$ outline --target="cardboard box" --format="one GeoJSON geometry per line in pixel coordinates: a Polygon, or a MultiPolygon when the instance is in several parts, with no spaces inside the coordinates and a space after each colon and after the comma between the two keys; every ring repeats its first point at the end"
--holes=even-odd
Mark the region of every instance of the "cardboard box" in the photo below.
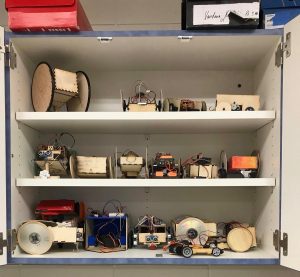
{"type": "Polygon", "coordinates": [[[257,28],[259,24],[260,1],[251,0],[239,0],[217,1],[184,0],[182,1],[182,30],[212,29],[210,28],[218,29],[223,28],[229,29],[233,28],[237,29],[246,28],[257,28]]]}
{"type": "Polygon", "coordinates": [[[293,8],[273,9],[267,9],[263,10],[263,27],[266,29],[276,29],[283,28],[285,24],[286,24],[300,14],[300,6],[297,8],[293,8]]]}
{"type": "Polygon", "coordinates": [[[40,32],[51,31],[49,32],[66,31],[88,31],[92,29],[87,17],[79,1],[77,0],[6,0],[6,8],[8,12],[8,25],[11,30],[17,32],[32,32],[36,31],[40,32]]]}
{"type": "Polygon", "coordinates": [[[296,7],[300,7],[300,0],[265,0],[261,0],[261,9],[265,9],[282,8],[287,8],[296,7]]]}
{"type": "Polygon", "coordinates": [[[285,24],[286,24],[300,14],[300,0],[292,0],[294,1],[286,0],[262,0],[261,2],[261,6],[263,17],[263,28],[268,29],[272,29],[283,28],[285,24]]]}

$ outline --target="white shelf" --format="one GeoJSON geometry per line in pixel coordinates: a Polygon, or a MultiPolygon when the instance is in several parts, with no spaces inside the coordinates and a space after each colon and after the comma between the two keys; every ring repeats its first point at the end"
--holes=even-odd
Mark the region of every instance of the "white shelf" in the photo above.
{"type": "Polygon", "coordinates": [[[24,178],[18,178],[16,184],[19,187],[185,187],[183,188],[190,187],[274,187],[276,183],[274,178],[261,178],[227,179],[70,179],[62,179],[46,179],[24,178]]]}
{"type": "Polygon", "coordinates": [[[54,250],[42,255],[30,255],[23,253],[16,254],[12,257],[13,261],[18,262],[22,261],[28,263],[53,263],[53,260],[57,261],[59,258],[64,263],[82,263],[79,261],[84,261],[84,263],[115,264],[275,264],[279,261],[278,256],[275,256],[261,249],[254,249],[244,253],[237,253],[229,251],[225,251],[220,257],[214,257],[210,255],[195,255],[190,258],[186,258],[175,255],[170,255],[169,253],[162,250],[132,249],[125,251],[109,253],[100,253],[81,250],[77,251],[62,248],[54,250]]]}
{"type": "Polygon", "coordinates": [[[43,132],[59,132],[63,131],[77,133],[113,133],[150,134],[173,133],[204,133],[211,132],[216,133],[227,132],[249,132],[254,131],[271,122],[275,119],[275,111],[251,111],[229,112],[221,112],[212,111],[208,112],[143,112],[139,113],[129,112],[88,112],[84,113],[80,112],[16,112],[16,120],[30,127],[43,132]]]}

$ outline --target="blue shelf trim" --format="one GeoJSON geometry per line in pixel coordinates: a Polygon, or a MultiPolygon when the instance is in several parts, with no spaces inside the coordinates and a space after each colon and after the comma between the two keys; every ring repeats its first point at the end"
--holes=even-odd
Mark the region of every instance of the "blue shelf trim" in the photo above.
{"type": "Polygon", "coordinates": [[[97,31],[75,32],[44,32],[30,33],[32,32],[17,33],[9,32],[8,34],[10,38],[36,37],[122,37],[157,36],[214,36],[239,36],[243,35],[247,36],[252,35],[256,36],[261,35],[283,36],[283,29],[272,29],[268,30],[262,29],[256,29],[254,30],[208,30],[194,31],[172,30],[151,30],[149,31],[145,30],[141,31],[97,31]]]}
{"type": "Polygon", "coordinates": [[[11,264],[98,264],[113,265],[117,264],[122,265],[132,264],[139,265],[137,264],[150,265],[163,265],[161,264],[170,265],[279,265],[279,259],[226,259],[218,258],[210,259],[202,258],[204,259],[194,258],[130,258],[67,258],[12,258],[7,261],[11,264]]]}
{"type": "MultiPolygon", "coordinates": [[[[11,141],[10,118],[10,69],[7,65],[5,68],[5,126],[5,133],[6,139],[5,143],[6,147],[6,208],[7,212],[6,215],[7,225],[7,229],[12,229],[11,226],[11,141]]],[[[4,40],[5,44],[9,44],[10,39],[9,36],[10,32],[5,32],[4,36],[4,40]]],[[[9,260],[11,257],[11,253],[7,253],[7,259],[9,260]]]]}

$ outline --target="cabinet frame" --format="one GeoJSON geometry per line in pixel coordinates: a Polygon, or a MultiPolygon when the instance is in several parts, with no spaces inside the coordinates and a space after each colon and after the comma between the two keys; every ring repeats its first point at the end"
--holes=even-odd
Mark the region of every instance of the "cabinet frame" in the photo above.
{"type": "MultiPolygon", "coordinates": [[[[84,259],[72,258],[18,258],[12,257],[11,253],[8,253],[7,260],[9,264],[79,264],[257,264],[255,265],[261,264],[265,265],[270,264],[280,264],[280,259],[270,259],[224,258],[211,259],[211,258],[192,259],[172,258],[153,258],[149,259],[145,258],[122,258],[118,259],[112,258],[88,258],[84,259]]],[[[124,31],[104,32],[91,32],[69,33],[26,34],[6,33],[5,35],[5,39],[8,43],[11,38],[34,37],[34,38],[43,37],[97,37],[101,38],[120,37],[130,37],[137,36],[141,37],[170,36],[180,37],[184,39],[189,39],[189,36],[238,36],[243,35],[247,36],[256,35],[263,35],[261,36],[274,35],[283,36],[283,30],[257,30],[253,31],[241,30],[228,32],[228,31],[193,32],[179,31],[138,31],[128,32],[124,31]]],[[[7,229],[11,229],[11,171],[11,157],[10,134],[10,123],[11,119],[10,108],[10,71],[8,67],[6,67],[5,84],[6,106],[6,170],[7,208],[7,229]]],[[[281,98],[282,96],[282,85],[281,87],[281,98]]],[[[282,214],[279,212],[280,218],[282,214]]],[[[281,71],[283,70],[281,65],[281,71]]],[[[283,77],[282,75],[281,82],[283,77]]]]}

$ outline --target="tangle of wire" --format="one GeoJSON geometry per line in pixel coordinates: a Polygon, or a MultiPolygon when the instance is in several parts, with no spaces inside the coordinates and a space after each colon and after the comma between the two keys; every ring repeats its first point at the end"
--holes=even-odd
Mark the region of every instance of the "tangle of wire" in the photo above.
{"type": "Polygon", "coordinates": [[[138,80],[135,85],[135,96],[134,96],[130,98],[132,104],[133,102],[134,104],[144,102],[148,104],[153,103],[155,103],[156,98],[156,94],[155,91],[151,90],[149,90],[145,83],[141,80],[138,80]]]}

